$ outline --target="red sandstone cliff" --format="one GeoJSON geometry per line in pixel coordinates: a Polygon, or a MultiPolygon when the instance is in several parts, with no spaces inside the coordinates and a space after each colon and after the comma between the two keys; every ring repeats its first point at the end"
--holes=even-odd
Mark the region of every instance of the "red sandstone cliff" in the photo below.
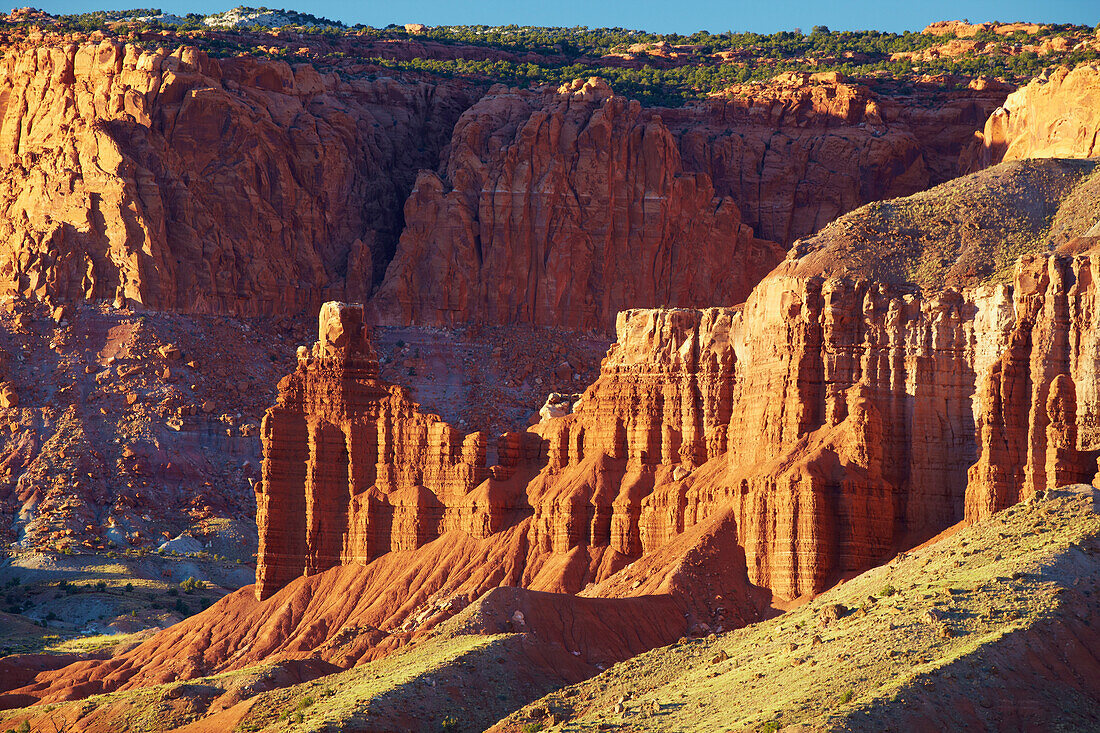
{"type": "Polygon", "coordinates": [[[520,322],[608,330],[618,309],[658,305],[692,306],[739,302],[775,261],[776,249],[755,239],[742,218],[762,237],[785,243],[814,232],[838,216],[872,200],[909,194],[956,175],[959,153],[1008,91],[995,83],[952,92],[945,80],[922,82],[906,93],[884,87],[879,93],[834,74],[788,74],[766,83],[730,90],[729,97],[679,109],[646,109],[614,95],[601,81],[575,82],[559,91],[525,92],[496,88],[461,117],[440,173],[423,172],[406,204],[403,238],[372,307],[381,321],[450,324],[472,321],[496,323],[520,322]]]}
{"type": "Polygon", "coordinates": [[[596,381],[564,416],[548,416],[528,433],[505,436],[496,445],[498,465],[485,472],[486,436],[462,436],[393,397],[367,373],[329,368],[323,338],[284,385],[265,426],[268,452],[261,509],[306,517],[296,525],[281,517],[260,522],[267,536],[259,592],[263,596],[295,575],[343,562],[365,562],[388,548],[416,548],[451,530],[485,539],[517,521],[527,522],[524,585],[570,592],[604,581],[635,559],[658,550],[688,529],[728,512],[751,582],[786,598],[819,592],[844,574],[861,571],[965,518],[972,520],[1038,490],[1095,474],[1093,365],[1100,359],[1092,342],[1092,268],[1089,254],[1029,255],[1018,263],[1011,284],[954,276],[960,288],[921,288],[957,272],[1002,272],[1011,250],[989,249],[994,242],[1066,237],[1092,222],[1082,203],[1094,188],[1091,163],[1014,163],[913,197],[851,214],[800,246],[753,290],[743,308],[636,310],[619,314],[617,338],[596,381]],[[975,209],[976,226],[958,241],[954,261],[936,250],[940,217],[926,199],[975,209]],[[1033,208],[1025,216],[1003,211],[1024,190],[1033,208]],[[980,256],[990,259],[979,267],[958,268],[980,256]],[[904,245],[896,239],[899,226],[912,234],[904,245]],[[293,525],[293,540],[279,535],[293,525]]]}
{"type": "Polygon", "coordinates": [[[565,94],[497,90],[471,108],[482,91],[457,81],[418,82],[375,76],[376,66],[295,64],[241,57],[213,59],[191,47],[144,50],[135,45],[33,35],[11,42],[0,71],[0,169],[6,173],[0,204],[0,291],[54,300],[125,297],[156,308],[246,315],[315,310],[327,298],[367,299],[392,266],[376,307],[390,321],[528,323],[609,330],[618,309],[644,305],[703,305],[738,302],[775,262],[778,250],[755,236],[787,244],[866,201],[910,193],[952,175],[958,150],[1006,93],[995,87],[955,90],[931,81],[906,90],[866,87],[832,75],[793,75],[731,91],[731,98],[679,109],[647,108],[576,81],[565,94]]]}
{"type": "Polygon", "coordinates": [[[256,595],[264,598],[298,575],[316,573],[338,564],[363,563],[392,550],[414,550],[451,531],[483,540],[526,521],[525,546],[519,581],[536,589],[578,592],[589,582],[604,579],[644,551],[683,531],[682,525],[644,543],[639,522],[642,500],[658,483],[668,482],[726,451],[725,426],[729,419],[732,359],[727,336],[731,310],[630,311],[619,316],[620,345],[611,348],[601,376],[564,417],[546,419],[531,431],[492,438],[480,432],[464,436],[435,416],[421,413],[401,388],[382,382],[362,331],[360,307],[327,304],[320,315],[321,338],[311,350],[302,349],[298,369],[280,383],[278,404],[269,410],[262,426],[266,457],[256,499],[261,540],[256,595]]]}
{"type": "Polygon", "coordinates": [[[84,41],[77,43],[33,43],[10,46],[0,66],[0,291],[50,299],[114,298],[116,293],[155,308],[243,315],[316,309],[326,297],[367,297],[393,251],[401,225],[400,206],[419,168],[431,167],[457,116],[471,101],[459,86],[342,77],[307,65],[242,58],[213,59],[191,48],[145,50],[133,45],[84,41]]]}
{"type": "Polygon", "coordinates": [[[757,236],[787,245],[816,231],[839,216],[870,201],[908,195],[957,176],[959,156],[993,110],[1001,104],[1011,87],[994,83],[975,83],[957,89],[960,78],[927,78],[908,85],[847,79],[836,73],[788,73],[768,81],[735,86],[712,100],[678,109],[660,110],[661,118],[678,139],[685,168],[708,173],[718,194],[731,197],[738,203],[745,223],[752,226],[757,236]]]}
{"type": "Polygon", "coordinates": [[[741,224],[737,201],[716,196],[708,176],[683,170],[675,139],[655,113],[612,93],[606,83],[596,79],[551,90],[523,92],[498,88],[465,113],[457,125],[441,176],[423,171],[405,207],[406,229],[373,306],[383,322],[446,325],[475,321],[494,323],[526,322],[570,328],[608,330],[618,311],[631,306],[686,305],[739,302],[781,256],[781,248],[755,239],[750,229],[741,224]]]}
{"type": "Polygon", "coordinates": [[[966,168],[976,170],[1004,161],[1032,158],[1088,158],[1100,153],[1100,66],[1092,62],[1072,68],[1060,67],[1037,78],[1008,97],[1002,106],[993,112],[967,155],[966,168]]]}

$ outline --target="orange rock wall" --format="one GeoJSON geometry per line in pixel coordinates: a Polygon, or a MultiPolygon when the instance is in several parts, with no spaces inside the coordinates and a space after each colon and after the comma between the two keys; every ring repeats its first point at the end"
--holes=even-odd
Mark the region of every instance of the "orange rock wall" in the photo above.
{"type": "Polygon", "coordinates": [[[1100,64],[1088,63],[1072,68],[1060,67],[1034,80],[1008,97],[1002,106],[995,110],[985,123],[984,130],[969,152],[968,170],[979,170],[1003,161],[1031,158],[1087,158],[1100,154],[1100,64]]]}
{"type": "Polygon", "coordinates": [[[160,309],[245,315],[312,312],[326,299],[366,300],[387,276],[373,307],[386,323],[521,323],[610,331],[617,311],[638,306],[702,306],[740,302],[778,260],[781,250],[763,239],[787,244],[866,201],[910,193],[952,175],[961,145],[1005,93],[919,84],[911,91],[872,90],[831,75],[789,75],[732,97],[678,109],[647,108],[612,94],[603,82],[575,82],[560,90],[521,92],[498,87],[475,104],[483,90],[455,81],[431,83],[331,73],[324,67],[245,58],[213,59],[190,47],[149,49],[109,42],[45,40],[10,43],[0,67],[0,291],[54,301],[123,297],[160,309]]]}
{"type": "Polygon", "coordinates": [[[605,578],[642,553],[644,544],[639,521],[643,501],[653,487],[724,453],[732,384],[732,354],[726,337],[733,312],[727,309],[626,312],[619,317],[620,345],[611,348],[601,376],[566,417],[547,419],[529,432],[506,434],[491,440],[481,432],[464,436],[434,415],[422,414],[403,389],[381,381],[368,342],[362,337],[361,307],[326,304],[320,315],[322,337],[311,350],[301,348],[298,369],[280,382],[277,402],[263,421],[264,462],[257,497],[260,543],[256,594],[265,598],[293,578],[339,564],[364,563],[388,551],[415,549],[450,531],[486,539],[530,517],[522,579],[529,587],[577,592],[587,584],[605,578]],[[330,346],[324,332],[343,319],[339,332],[360,334],[342,346],[330,346]]]}
{"type": "Polygon", "coordinates": [[[1095,371],[1100,355],[1095,334],[1095,266],[1091,255],[1022,258],[1012,285],[922,294],[846,278],[794,277],[795,262],[780,267],[758,287],[732,323],[730,339],[737,357],[724,466],[704,467],[677,485],[662,486],[643,502],[642,522],[657,539],[696,522],[732,500],[752,582],[787,597],[820,591],[842,574],[863,570],[965,518],[971,522],[1046,488],[1092,479],[1096,472],[1098,403],[1095,371]]]}
{"type": "Polygon", "coordinates": [[[379,380],[377,360],[362,327],[362,307],[328,303],[320,310],[320,339],[310,351],[301,346],[298,369],[279,383],[277,404],[266,413],[261,428],[264,451],[261,482],[257,486],[257,507],[260,542],[256,593],[262,598],[301,574],[312,574],[340,564],[365,563],[384,552],[417,548],[452,526],[475,536],[492,530],[493,520],[462,504],[487,476],[483,435],[463,436],[436,416],[419,412],[405,389],[379,380]]]}
{"type": "Polygon", "coordinates": [[[980,385],[980,398],[983,405],[979,426],[980,460],[970,469],[965,508],[966,519],[973,522],[1041,491],[1075,483],[1092,483],[1097,473],[1097,456],[1100,451],[1100,401],[1096,376],[1100,360],[1099,317],[1097,313],[1097,278],[1100,273],[1100,262],[1093,253],[1074,256],[1024,257],[1018,264],[1015,277],[1015,310],[1018,315],[1005,350],[980,385]]]}
{"type": "Polygon", "coordinates": [[[156,308],[246,315],[311,310],[330,297],[366,298],[391,255],[401,226],[400,207],[419,168],[432,167],[470,93],[453,86],[345,78],[302,65],[242,58],[213,59],[189,47],[151,50],[104,41],[7,47],[0,68],[0,293],[20,293],[41,299],[127,298],[156,308]]]}
{"type": "Polygon", "coordinates": [[[498,87],[466,112],[457,125],[442,173],[422,172],[405,206],[406,227],[384,284],[372,302],[381,322],[450,325],[476,321],[500,324],[523,322],[576,329],[611,330],[617,312],[628,307],[668,305],[685,306],[740,302],[783,255],[779,246],[757,240],[742,222],[736,200],[717,196],[708,176],[683,170],[676,140],[656,113],[627,98],[614,96],[605,82],[592,80],[552,90],[521,92],[498,87]]]}
{"type": "Polygon", "coordinates": [[[935,80],[919,81],[902,89],[884,81],[873,89],[834,73],[809,74],[793,71],[763,83],[742,84],[715,98],[684,108],[661,110],[661,118],[678,139],[684,168],[708,173],[718,194],[736,200],[745,223],[760,237],[787,245],[816,231],[835,218],[870,201],[908,195],[957,176],[959,157],[992,112],[1002,103],[1009,90],[994,84],[955,89],[935,80]]]}
{"type": "Polygon", "coordinates": [[[260,594],[271,593],[291,578],[342,563],[363,563],[390,550],[416,548],[451,530],[482,539],[527,520],[523,585],[572,593],[602,580],[720,511],[731,511],[751,582],[787,598],[821,591],[844,574],[862,571],[964,519],[974,521],[1043,489],[1093,478],[1100,441],[1100,402],[1095,377],[1100,347],[1094,324],[1096,267],[1090,254],[1023,257],[1012,284],[926,294],[849,278],[800,275],[792,259],[758,285],[743,308],[635,310],[623,312],[599,378],[564,417],[546,417],[529,431],[492,440],[480,433],[464,437],[437,418],[420,413],[401,389],[378,381],[369,356],[333,360],[321,342],[302,356],[298,371],[281,382],[279,402],[264,421],[264,479],[257,500],[261,524],[260,594]]]}

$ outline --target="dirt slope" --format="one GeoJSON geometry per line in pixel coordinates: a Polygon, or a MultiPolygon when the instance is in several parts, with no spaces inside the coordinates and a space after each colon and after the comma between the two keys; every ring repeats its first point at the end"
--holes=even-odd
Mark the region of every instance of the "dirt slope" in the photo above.
{"type": "Polygon", "coordinates": [[[961,288],[989,282],[1004,282],[1011,278],[1014,261],[1024,253],[1046,252],[1088,232],[1100,219],[1096,193],[1100,180],[1094,174],[1096,161],[1045,159],[1005,163],[982,172],[965,176],[908,197],[870,204],[839,218],[814,236],[796,243],[777,272],[800,276],[812,275],[865,277],[889,284],[912,284],[926,290],[948,287],[961,288]]]}
{"type": "Polygon", "coordinates": [[[1053,491],[1043,500],[1021,504],[855,578],[780,617],[725,634],[690,640],[655,650],[615,666],[595,678],[554,693],[500,722],[493,731],[520,731],[538,725],[548,731],[609,730],[651,731],[810,730],[1094,730],[1100,715],[1100,620],[1094,598],[1100,587],[1100,492],[1087,485],[1053,491]]]}

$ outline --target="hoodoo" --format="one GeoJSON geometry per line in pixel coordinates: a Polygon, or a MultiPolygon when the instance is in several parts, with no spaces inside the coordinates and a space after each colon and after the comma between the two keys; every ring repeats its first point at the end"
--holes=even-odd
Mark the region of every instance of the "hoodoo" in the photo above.
{"type": "Polygon", "coordinates": [[[475,433],[465,436],[435,415],[422,413],[404,388],[378,379],[377,361],[362,323],[363,306],[326,302],[319,315],[319,339],[312,348],[300,347],[298,368],[280,382],[276,406],[269,409],[262,425],[264,456],[261,482],[257,486],[257,516],[260,535],[256,595],[263,599],[301,574],[313,574],[338,564],[365,563],[390,550],[413,550],[449,531],[483,539],[528,518],[528,584],[577,592],[588,582],[601,579],[684,529],[682,520],[670,528],[641,527],[642,500],[658,485],[680,480],[694,468],[726,451],[725,430],[730,418],[733,354],[727,335],[734,313],[731,309],[630,311],[618,316],[619,341],[609,352],[601,377],[563,417],[546,419],[530,431],[497,436],[475,433]],[[585,548],[584,568],[574,568],[577,558],[541,577],[537,571],[547,556],[567,554],[577,548],[585,548]]]}
{"type": "MultiPolygon", "coordinates": [[[[267,411],[261,427],[265,451],[261,483],[257,485],[257,521],[260,537],[256,592],[261,599],[302,573],[311,574],[342,563],[367,562],[384,551],[415,549],[452,525],[473,533],[475,528],[462,522],[463,502],[472,489],[487,477],[485,437],[478,433],[465,438],[437,416],[421,413],[409,399],[407,390],[378,379],[378,361],[364,330],[362,306],[328,302],[320,310],[318,340],[311,349],[300,348],[298,369],[279,383],[278,404],[267,411]]],[[[521,451],[501,457],[506,464],[521,451]]]]}

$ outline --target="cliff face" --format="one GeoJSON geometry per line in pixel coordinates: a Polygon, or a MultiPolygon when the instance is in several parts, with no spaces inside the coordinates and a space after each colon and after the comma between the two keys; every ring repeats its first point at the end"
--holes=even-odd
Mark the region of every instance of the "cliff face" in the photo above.
{"type": "Polygon", "coordinates": [[[1097,332],[1097,277],[1100,271],[1093,238],[1089,252],[1073,255],[1022,258],[1016,272],[1014,310],[1017,315],[1004,350],[978,387],[980,460],[970,469],[965,508],[968,521],[975,521],[1043,491],[1075,483],[1092,483],[1097,475],[1097,457],[1100,453],[1097,371],[1100,360],[1097,332]]]}
{"type": "Polygon", "coordinates": [[[967,170],[977,170],[1005,161],[1029,158],[1089,158],[1100,152],[1100,66],[1094,63],[1080,65],[1072,69],[1060,66],[1051,73],[1042,75],[1009,96],[1001,107],[995,110],[985,123],[984,130],[968,153],[967,170]]]}
{"type": "Polygon", "coordinates": [[[728,97],[679,109],[642,108],[614,95],[602,81],[576,82],[557,91],[523,92],[497,87],[461,117],[440,173],[422,172],[405,207],[406,226],[397,255],[372,306],[382,323],[520,322],[609,330],[617,310],[659,305],[692,307],[739,302],[776,261],[777,248],[752,236],[788,244],[868,201],[910,194],[956,175],[959,153],[1008,91],[995,83],[955,92],[930,82],[904,94],[887,89],[880,93],[832,74],[788,74],[766,84],[733,88],[728,97]]]}
{"type": "Polygon", "coordinates": [[[216,60],[188,47],[150,51],[107,41],[9,47],[0,67],[0,290],[44,299],[127,298],[156,308],[247,315],[316,309],[326,297],[366,297],[392,254],[401,225],[400,204],[410,189],[416,169],[433,166],[459,112],[468,105],[467,93],[451,86],[351,79],[318,72],[313,66],[239,58],[216,60]]]}
{"type": "Polygon", "coordinates": [[[735,368],[722,379],[724,455],[694,472],[657,486],[641,503],[642,550],[647,552],[725,506],[731,505],[751,582],[786,598],[821,591],[842,574],[861,571],[964,519],[971,522],[1049,488],[1093,480],[1098,465],[1096,367],[1100,362],[1094,308],[1097,266],[1093,254],[1028,256],[1019,261],[1012,284],[923,293],[860,279],[831,277],[791,277],[780,268],[754,290],[743,310],[732,315],[714,341],[728,343],[735,368]]]}
{"type": "Polygon", "coordinates": [[[488,476],[484,435],[474,434],[465,438],[435,415],[421,414],[404,389],[378,380],[378,362],[364,333],[361,306],[326,303],[319,316],[319,340],[311,351],[301,346],[298,369],[279,383],[278,404],[267,412],[260,428],[265,449],[261,483],[257,484],[257,509],[260,543],[257,571],[257,595],[262,598],[300,574],[313,574],[339,564],[364,563],[385,552],[418,548],[452,524],[474,536],[493,530],[487,506],[477,513],[468,494],[488,476]],[[462,523],[463,508],[469,520],[462,523]]]}
{"type": "Polygon", "coordinates": [[[733,362],[728,340],[732,310],[630,311],[619,316],[620,345],[611,348],[600,378],[564,417],[547,418],[530,432],[506,434],[492,440],[480,432],[464,436],[435,416],[421,413],[402,389],[377,379],[377,365],[362,334],[362,307],[326,304],[320,315],[320,339],[312,350],[301,349],[298,369],[279,384],[278,404],[269,410],[261,427],[265,454],[257,498],[260,545],[256,595],[266,597],[293,578],[341,564],[364,563],[391,550],[414,550],[450,531],[484,540],[522,524],[526,547],[519,562],[521,583],[537,589],[577,592],[588,583],[609,576],[658,540],[643,537],[639,521],[642,500],[661,482],[668,482],[725,452],[733,362]]]}
{"type": "MultiPolygon", "coordinates": [[[[323,340],[280,388],[280,403],[265,423],[265,492],[290,498],[258,500],[261,511],[303,502],[305,522],[292,545],[272,534],[271,553],[288,546],[269,587],[337,562],[363,561],[390,548],[413,548],[453,529],[481,538],[525,522],[524,585],[574,593],[589,582],[601,583],[636,558],[658,551],[688,529],[729,513],[751,582],[786,598],[821,591],[842,574],[864,570],[964,519],[973,520],[1043,489],[1095,474],[1098,341],[1093,335],[1094,273],[1090,238],[1078,237],[1053,254],[1042,247],[1089,227],[1080,202],[1093,190],[1092,163],[1042,161],[1006,165],[899,203],[888,217],[857,211],[801,245],[753,290],[743,308],[632,310],[618,317],[618,340],[603,363],[600,377],[570,409],[548,410],[536,428],[497,440],[495,465],[485,471],[486,436],[461,436],[397,398],[316,402],[299,394],[386,392],[368,373],[330,371],[323,340]],[[998,211],[1027,183],[1035,220],[1023,232],[1040,252],[1018,259],[1009,283],[960,279],[961,288],[923,289],[913,279],[939,283],[959,265],[931,242],[943,209],[960,187],[998,211]],[[342,401],[353,424],[327,448],[318,421],[342,401]],[[861,224],[859,257],[849,256],[856,224],[861,224]],[[899,247],[896,226],[919,231],[899,247]],[[385,520],[363,510],[376,495],[385,520]],[[282,449],[279,434],[286,423],[294,446],[282,449]],[[329,501],[334,522],[310,508],[329,501]],[[284,482],[283,459],[300,474],[284,482]],[[892,266],[894,281],[880,275],[892,266]]],[[[987,250],[986,236],[1002,244],[1022,219],[989,219],[980,238],[955,242],[951,251],[959,261],[981,253],[993,273],[1004,270],[1015,247],[987,250]]],[[[288,523],[266,521],[276,535],[288,523]]]]}
{"type": "Polygon", "coordinates": [[[751,229],[742,225],[736,201],[717,196],[708,176],[684,171],[675,139],[655,113],[613,93],[603,81],[568,84],[557,91],[523,92],[498,88],[461,116],[441,175],[423,171],[405,207],[406,229],[374,305],[382,322],[448,325],[474,321],[493,323],[525,322],[577,329],[609,330],[618,311],[634,305],[697,305],[739,302],[782,255],[780,247],[753,239],[751,229]]]}
{"type": "Polygon", "coordinates": [[[940,78],[921,81],[903,88],[885,82],[872,88],[834,73],[787,73],[766,82],[734,86],[723,95],[696,105],[659,111],[664,122],[677,137],[685,168],[708,173],[718,194],[731,197],[738,203],[744,220],[758,236],[787,245],[814,232],[841,215],[871,201],[909,195],[957,176],[959,155],[971,142],[974,132],[1003,101],[1010,88],[978,79],[969,88],[953,89],[940,78]]]}
{"type": "Polygon", "coordinates": [[[482,540],[527,520],[524,584],[575,593],[588,582],[601,582],[634,559],[658,550],[686,530],[729,508],[750,581],[786,598],[820,591],[842,574],[867,568],[964,518],[972,521],[1043,489],[1093,478],[1098,404],[1093,374],[1100,355],[1092,323],[1094,265],[1088,256],[1022,259],[1013,284],[921,295],[860,280],[774,274],[755,290],[744,309],[629,311],[619,315],[617,344],[610,350],[599,378],[564,417],[546,417],[530,434],[503,436],[496,465],[486,469],[486,435],[461,436],[433,416],[421,415],[398,388],[381,384],[360,361],[335,362],[320,345],[280,387],[280,403],[264,421],[265,480],[258,498],[261,531],[260,594],[265,596],[298,575],[345,563],[364,563],[389,550],[415,549],[451,530],[482,540]]]}
{"type": "Polygon", "coordinates": [[[366,300],[387,276],[372,309],[387,323],[520,323],[610,331],[617,311],[636,306],[698,306],[739,302],[780,257],[780,248],[761,239],[787,244],[867,201],[911,193],[950,176],[964,140],[1003,98],[1005,91],[990,87],[952,91],[931,82],[907,91],[873,90],[832,75],[793,74],[684,109],[645,108],[612,94],[603,82],[572,83],[558,93],[496,89],[471,107],[483,92],[459,81],[415,82],[375,76],[363,65],[342,69],[240,57],[213,59],[191,47],[145,50],[137,45],[31,37],[10,43],[0,74],[0,291],[50,300],[127,298],[160,309],[240,315],[312,312],[327,298],[366,300]]]}

